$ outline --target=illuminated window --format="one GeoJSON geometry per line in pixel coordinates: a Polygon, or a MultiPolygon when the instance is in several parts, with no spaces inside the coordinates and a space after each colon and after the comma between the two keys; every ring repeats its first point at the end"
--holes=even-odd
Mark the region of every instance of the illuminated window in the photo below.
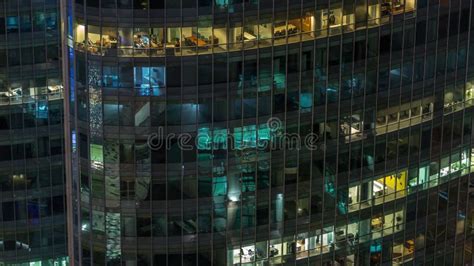
{"type": "Polygon", "coordinates": [[[225,196],[227,193],[227,177],[225,176],[221,177],[213,177],[212,181],[213,187],[213,196],[225,196]]]}
{"type": "Polygon", "coordinates": [[[158,96],[164,93],[163,87],[167,84],[165,79],[166,75],[165,71],[165,67],[134,67],[134,79],[135,89],[139,89],[139,94],[144,96],[149,95],[158,96]]]}

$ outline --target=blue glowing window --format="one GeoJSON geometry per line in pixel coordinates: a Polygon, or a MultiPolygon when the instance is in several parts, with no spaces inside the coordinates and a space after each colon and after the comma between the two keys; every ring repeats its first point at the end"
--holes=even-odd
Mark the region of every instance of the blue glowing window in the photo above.
{"type": "Polygon", "coordinates": [[[75,101],[75,85],[74,66],[74,52],[73,48],[69,47],[68,49],[69,59],[69,90],[70,101],[73,102],[75,101]]]}
{"type": "Polygon", "coordinates": [[[103,66],[103,85],[106,87],[118,87],[119,85],[118,71],[116,67],[107,66],[103,66]]]}
{"type": "Polygon", "coordinates": [[[9,32],[14,32],[18,30],[19,23],[18,22],[18,17],[16,16],[9,16],[11,17],[7,17],[7,22],[6,24],[8,33],[9,32]]]}
{"type": "Polygon", "coordinates": [[[37,118],[46,119],[48,118],[48,107],[47,102],[38,102],[38,104],[36,106],[36,114],[37,118]]]}
{"type": "Polygon", "coordinates": [[[35,225],[39,224],[39,217],[40,209],[37,201],[33,200],[35,201],[29,201],[28,204],[27,208],[28,210],[28,215],[30,224],[34,224],[35,225]]]}
{"type": "Polygon", "coordinates": [[[56,13],[54,12],[52,12],[45,15],[45,20],[46,28],[49,30],[53,30],[57,28],[57,20],[56,13]]]}
{"type": "Polygon", "coordinates": [[[71,135],[72,149],[74,153],[77,149],[77,143],[76,134],[75,130],[72,130],[71,135]]]}
{"type": "Polygon", "coordinates": [[[154,96],[158,96],[163,94],[165,90],[161,90],[166,86],[166,74],[165,67],[134,67],[134,85],[136,89],[139,89],[139,95],[148,95],[153,94],[154,96]]]}

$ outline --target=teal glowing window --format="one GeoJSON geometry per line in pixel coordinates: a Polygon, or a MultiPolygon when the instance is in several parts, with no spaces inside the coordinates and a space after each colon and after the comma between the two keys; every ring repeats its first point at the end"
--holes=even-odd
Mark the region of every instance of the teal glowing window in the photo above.
{"type": "Polygon", "coordinates": [[[241,180],[242,180],[242,192],[251,192],[255,191],[256,187],[255,182],[255,178],[252,176],[243,176],[241,180]]]}
{"type": "Polygon", "coordinates": [[[234,129],[234,135],[235,149],[255,148],[258,146],[262,145],[264,141],[271,141],[271,135],[270,130],[266,124],[262,124],[258,126],[258,131],[256,125],[252,125],[243,127],[239,127],[234,129]]]}
{"type": "Polygon", "coordinates": [[[18,25],[19,27],[18,21],[18,17],[16,16],[9,16],[11,17],[7,17],[7,23],[6,23],[8,33],[9,32],[14,32],[18,31],[18,25]]]}
{"type": "Polygon", "coordinates": [[[310,108],[312,107],[313,99],[312,93],[301,93],[300,96],[300,108],[303,109],[310,108]]]}
{"type": "Polygon", "coordinates": [[[198,128],[197,147],[200,150],[223,149],[227,149],[227,139],[228,135],[226,129],[218,129],[211,131],[208,127],[198,128]]]}
{"type": "Polygon", "coordinates": [[[215,177],[212,179],[213,187],[213,196],[225,196],[227,193],[227,177],[225,176],[221,177],[215,177]]]}
{"type": "Polygon", "coordinates": [[[286,82],[286,77],[284,73],[275,73],[273,79],[275,89],[280,90],[284,90],[286,82]]]}
{"type": "Polygon", "coordinates": [[[340,214],[346,214],[348,213],[347,202],[347,195],[348,197],[347,191],[338,190],[338,197],[337,208],[340,214]]]}
{"type": "Polygon", "coordinates": [[[335,182],[335,177],[334,175],[330,173],[328,169],[326,169],[325,180],[325,191],[330,195],[334,197],[335,197],[336,193],[336,190],[334,182],[335,182]]]}
{"type": "Polygon", "coordinates": [[[382,251],[382,247],[381,243],[377,242],[373,243],[370,247],[370,252],[373,253],[377,253],[382,251]]]}
{"type": "Polygon", "coordinates": [[[226,7],[228,5],[229,1],[230,0],[215,0],[215,3],[216,7],[226,7]]]}

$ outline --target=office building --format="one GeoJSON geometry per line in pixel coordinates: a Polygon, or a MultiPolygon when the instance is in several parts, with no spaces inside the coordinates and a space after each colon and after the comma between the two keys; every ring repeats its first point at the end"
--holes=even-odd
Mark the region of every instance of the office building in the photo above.
{"type": "Polygon", "coordinates": [[[61,42],[58,1],[52,0],[8,0],[0,2],[0,265],[64,265],[67,261],[67,233],[66,229],[65,196],[64,146],[63,111],[60,50],[61,42]]]}
{"type": "Polygon", "coordinates": [[[66,0],[62,7],[64,27],[63,62],[66,109],[67,175],[71,227],[69,233],[70,262],[79,265],[395,265],[421,264],[472,265],[471,240],[472,216],[469,205],[470,174],[473,170],[474,50],[472,0],[181,0],[154,1],[140,0],[66,0]],[[188,136],[192,147],[185,146],[179,136],[188,136]]]}

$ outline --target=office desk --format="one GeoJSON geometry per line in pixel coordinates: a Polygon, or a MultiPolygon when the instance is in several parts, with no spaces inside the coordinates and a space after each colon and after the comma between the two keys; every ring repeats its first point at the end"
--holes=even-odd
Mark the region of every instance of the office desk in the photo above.
{"type": "Polygon", "coordinates": [[[207,44],[204,40],[200,39],[195,36],[191,36],[186,38],[193,42],[196,46],[206,46],[207,44]]]}
{"type": "Polygon", "coordinates": [[[245,32],[244,33],[243,35],[245,39],[250,40],[256,40],[257,38],[257,37],[249,33],[245,32]]]}
{"type": "Polygon", "coordinates": [[[295,30],[297,29],[295,25],[291,24],[280,26],[274,28],[274,32],[283,31],[290,31],[295,30]]]}

